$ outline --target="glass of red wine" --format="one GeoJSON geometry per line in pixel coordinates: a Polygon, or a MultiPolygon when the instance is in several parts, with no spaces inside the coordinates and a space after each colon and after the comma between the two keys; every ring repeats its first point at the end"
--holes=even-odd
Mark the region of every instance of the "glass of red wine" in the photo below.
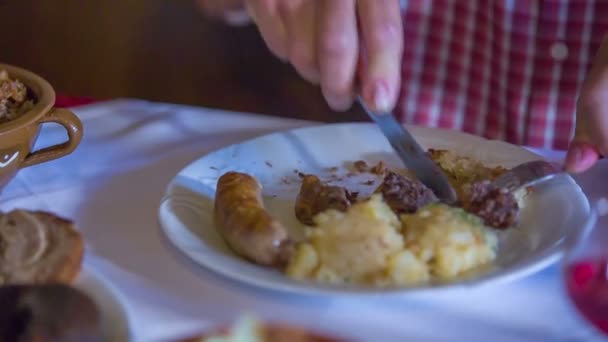
{"type": "Polygon", "coordinates": [[[577,234],[569,237],[566,242],[566,249],[562,262],[566,288],[567,293],[573,305],[583,318],[605,335],[608,335],[608,200],[602,198],[592,207],[589,219],[577,234]]]}

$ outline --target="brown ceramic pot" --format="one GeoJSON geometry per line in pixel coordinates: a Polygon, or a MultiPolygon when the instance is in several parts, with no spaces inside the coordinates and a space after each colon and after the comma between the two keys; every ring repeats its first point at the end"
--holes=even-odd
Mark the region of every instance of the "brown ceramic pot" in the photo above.
{"type": "Polygon", "coordinates": [[[0,70],[6,70],[11,78],[20,80],[32,91],[36,98],[36,103],[32,109],[13,120],[0,124],[0,191],[13,178],[20,169],[52,160],[65,156],[73,152],[80,142],[83,134],[82,124],[78,117],[70,111],[65,109],[54,108],[55,98],[55,91],[48,82],[39,76],[26,70],[10,65],[0,64],[0,70]],[[32,151],[41,127],[45,123],[57,123],[66,129],[68,137],[67,141],[57,145],[45,147],[36,151],[32,151]]]}

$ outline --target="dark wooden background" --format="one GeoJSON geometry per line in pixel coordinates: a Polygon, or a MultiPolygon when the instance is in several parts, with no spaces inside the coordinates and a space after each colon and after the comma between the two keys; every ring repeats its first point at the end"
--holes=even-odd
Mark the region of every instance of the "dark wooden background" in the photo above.
{"type": "Polygon", "coordinates": [[[134,97],[152,100],[323,121],[349,121],[364,120],[365,116],[358,108],[342,113],[332,112],[325,103],[318,88],[301,80],[291,67],[275,59],[267,50],[254,27],[231,27],[205,18],[191,0],[0,0],[0,62],[18,65],[43,75],[62,94],[97,98],[134,97]]]}

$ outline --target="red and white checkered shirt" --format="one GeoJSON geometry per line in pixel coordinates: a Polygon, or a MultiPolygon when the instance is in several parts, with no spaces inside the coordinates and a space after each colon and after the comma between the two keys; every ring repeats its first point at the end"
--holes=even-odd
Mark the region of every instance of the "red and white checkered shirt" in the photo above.
{"type": "Polygon", "coordinates": [[[608,0],[406,0],[402,2],[403,10],[405,45],[402,74],[402,93],[396,113],[404,123],[461,130],[493,139],[498,139],[528,146],[566,149],[573,134],[576,98],[591,61],[603,38],[608,32],[608,0]]]}

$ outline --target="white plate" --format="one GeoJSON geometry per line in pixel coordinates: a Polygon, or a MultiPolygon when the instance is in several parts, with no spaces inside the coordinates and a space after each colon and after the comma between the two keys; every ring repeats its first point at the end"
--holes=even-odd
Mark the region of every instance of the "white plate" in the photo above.
{"type": "MultiPolygon", "coordinates": [[[[475,278],[451,283],[404,289],[379,289],[344,287],[296,282],[278,272],[251,264],[238,257],[229,250],[213,225],[213,201],[218,177],[229,170],[247,172],[258,178],[262,185],[265,203],[270,212],[292,229],[292,234],[299,235],[302,226],[295,218],[293,211],[294,200],[299,189],[298,177],[293,169],[322,175],[327,168],[362,159],[372,163],[382,160],[394,167],[402,167],[389,145],[375,125],[367,123],[349,123],[310,127],[272,134],[229,146],[200,158],[179,172],[169,185],[159,208],[159,218],[162,229],[175,246],[198,264],[234,280],[270,289],[301,293],[332,294],[376,294],[416,292],[461,287],[469,287],[499,281],[512,280],[535,272],[557,260],[562,242],[567,232],[579,226],[589,211],[588,201],[577,184],[568,176],[537,188],[527,199],[520,226],[502,233],[500,237],[501,244],[494,269],[475,278]]],[[[459,132],[416,127],[408,127],[424,148],[441,148],[478,159],[486,164],[509,167],[540,157],[522,148],[502,142],[487,140],[459,132]]]]}
{"type": "Polygon", "coordinates": [[[85,268],[81,272],[77,278],[73,286],[86,294],[96,303],[101,316],[101,320],[103,336],[103,341],[115,342],[130,341],[130,333],[128,319],[125,311],[121,304],[119,297],[111,285],[106,280],[90,271],[85,268]]]}

